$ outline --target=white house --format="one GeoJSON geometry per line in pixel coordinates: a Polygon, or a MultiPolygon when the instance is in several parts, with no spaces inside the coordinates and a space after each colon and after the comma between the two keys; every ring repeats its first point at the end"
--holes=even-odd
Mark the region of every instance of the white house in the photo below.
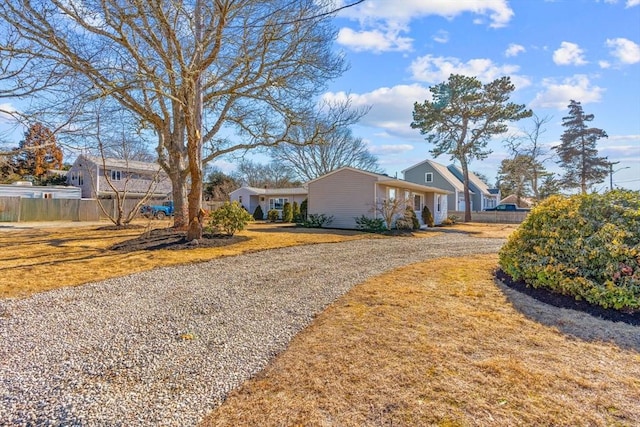
{"type": "Polygon", "coordinates": [[[16,197],[42,199],[81,199],[81,191],[79,188],[70,186],[35,186],[29,181],[21,181],[11,184],[0,184],[0,197],[16,197]]]}
{"type": "Polygon", "coordinates": [[[292,203],[297,202],[299,206],[307,197],[308,193],[306,188],[299,187],[291,188],[258,188],[245,186],[233,191],[229,194],[230,200],[239,202],[249,213],[253,214],[258,206],[260,206],[265,219],[268,211],[274,209],[278,211],[281,218],[282,216],[282,210],[286,202],[292,203]]]}
{"type": "Polygon", "coordinates": [[[427,205],[433,216],[435,224],[439,224],[448,216],[447,199],[449,191],[441,189],[349,167],[343,167],[306,183],[308,190],[308,214],[325,214],[334,217],[330,227],[353,229],[357,226],[355,219],[364,216],[372,218],[381,218],[380,214],[376,212],[375,206],[385,200],[398,199],[403,201],[405,205],[413,207],[420,221],[423,207],[427,205]]]}

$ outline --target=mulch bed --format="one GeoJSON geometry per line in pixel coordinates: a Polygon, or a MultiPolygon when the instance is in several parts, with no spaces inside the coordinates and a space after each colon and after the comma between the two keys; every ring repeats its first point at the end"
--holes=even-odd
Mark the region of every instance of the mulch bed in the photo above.
{"type": "Polygon", "coordinates": [[[181,250],[199,248],[208,248],[225,246],[249,239],[243,236],[234,236],[205,234],[202,239],[190,241],[186,241],[186,232],[170,228],[149,230],[141,235],[141,236],[115,244],[108,249],[123,252],[128,252],[146,250],[158,250],[162,249],[173,250],[181,250]]]}
{"type": "Polygon", "coordinates": [[[523,281],[515,281],[507,274],[501,270],[497,270],[495,274],[496,278],[510,288],[527,295],[539,301],[556,307],[580,311],[601,319],[617,322],[622,322],[636,326],[640,326],[640,311],[629,313],[611,309],[607,309],[593,305],[583,300],[577,300],[573,297],[552,292],[543,288],[536,288],[529,286],[523,281]]]}

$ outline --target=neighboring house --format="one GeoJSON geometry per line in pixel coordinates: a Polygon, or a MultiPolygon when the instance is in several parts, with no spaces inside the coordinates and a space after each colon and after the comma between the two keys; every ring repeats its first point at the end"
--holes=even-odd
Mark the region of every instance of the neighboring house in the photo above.
{"type": "Polygon", "coordinates": [[[126,192],[128,198],[142,198],[151,191],[151,198],[158,199],[171,198],[172,186],[171,181],[165,172],[161,170],[158,164],[154,163],[107,158],[85,155],[80,155],[67,173],[67,184],[81,188],[82,198],[113,198],[116,194],[109,183],[113,185],[118,192],[126,192]]]}
{"type": "Polygon", "coordinates": [[[18,197],[25,198],[48,199],[81,199],[81,191],[79,188],[70,186],[34,186],[30,181],[20,181],[9,185],[0,185],[0,197],[18,197]]]}
{"type": "MultiPolygon", "coordinates": [[[[405,180],[409,182],[430,186],[448,191],[447,202],[449,210],[454,211],[464,211],[464,187],[462,182],[445,166],[431,160],[425,160],[402,171],[405,180]]],[[[473,196],[473,190],[469,194],[473,196]]]]}
{"type": "MultiPolygon", "coordinates": [[[[402,171],[405,180],[414,183],[430,186],[449,192],[448,197],[448,202],[449,210],[454,211],[465,211],[464,188],[461,169],[454,165],[446,166],[431,160],[425,160],[402,171]]],[[[472,211],[480,211],[490,207],[496,206],[500,197],[499,191],[491,189],[474,174],[470,171],[470,181],[469,186],[472,211]]]]}
{"type": "MultiPolygon", "coordinates": [[[[482,181],[479,177],[470,171],[469,172],[469,184],[470,190],[474,193],[471,197],[472,202],[471,207],[471,211],[481,211],[485,209],[494,207],[499,203],[500,197],[500,192],[496,189],[490,189],[487,184],[482,181]]],[[[452,173],[463,183],[463,173],[461,168],[455,165],[450,165],[446,167],[452,173]]]]}
{"type": "Polygon", "coordinates": [[[531,208],[534,204],[533,200],[529,198],[523,197],[520,198],[519,203],[518,202],[518,198],[516,195],[512,194],[500,200],[499,204],[515,204],[522,208],[531,208]]]}
{"type": "Polygon", "coordinates": [[[259,204],[266,219],[269,210],[275,209],[279,212],[279,216],[282,217],[282,211],[284,204],[288,202],[292,204],[296,202],[300,205],[307,197],[307,189],[299,187],[293,188],[266,188],[242,187],[233,191],[229,195],[231,201],[237,201],[252,215],[259,204]]]}
{"type": "Polygon", "coordinates": [[[421,223],[421,212],[424,206],[428,206],[434,218],[435,224],[440,224],[447,216],[447,199],[448,191],[433,187],[409,182],[391,177],[349,167],[343,167],[306,183],[308,190],[308,214],[323,214],[334,217],[330,227],[352,229],[356,228],[355,219],[364,216],[371,218],[381,218],[380,214],[375,212],[376,205],[390,199],[398,198],[408,205],[413,207],[421,223]]]}

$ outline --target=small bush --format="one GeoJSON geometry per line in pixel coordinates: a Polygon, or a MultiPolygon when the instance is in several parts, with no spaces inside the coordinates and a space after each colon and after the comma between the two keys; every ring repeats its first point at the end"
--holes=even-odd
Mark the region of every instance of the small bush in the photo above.
{"type": "Polygon", "coordinates": [[[262,209],[260,205],[258,205],[254,211],[253,216],[254,219],[257,220],[263,220],[264,218],[264,214],[262,209]]]}
{"type": "Polygon", "coordinates": [[[440,224],[442,226],[450,226],[455,224],[455,223],[452,219],[448,218],[443,219],[440,224]]]}
{"type": "Polygon", "coordinates": [[[387,230],[384,219],[379,218],[369,218],[363,215],[360,217],[355,219],[356,224],[356,229],[368,232],[379,233],[387,230]]]}
{"type": "Polygon", "coordinates": [[[425,205],[422,210],[422,217],[423,223],[427,225],[429,227],[434,227],[434,219],[428,207],[425,205]]]}
{"type": "Polygon", "coordinates": [[[458,223],[460,219],[458,216],[454,215],[449,215],[447,219],[453,224],[458,223]]]}
{"type": "Polygon", "coordinates": [[[306,198],[300,205],[300,218],[301,222],[306,221],[308,212],[308,202],[306,198]]]}
{"type": "Polygon", "coordinates": [[[412,223],[412,227],[415,231],[416,230],[420,228],[420,224],[418,220],[417,216],[414,210],[411,206],[407,206],[405,210],[405,218],[410,219],[412,223]]]}
{"type": "Polygon", "coordinates": [[[283,205],[283,209],[282,218],[283,222],[289,223],[292,222],[293,218],[293,211],[291,203],[287,202],[283,205]]]}
{"type": "Polygon", "coordinates": [[[552,196],[535,207],[520,226],[510,237],[500,252],[500,268],[515,280],[524,280],[529,286],[546,288],[555,292],[576,297],[606,308],[631,311],[640,310],[640,191],[614,190],[603,195],[595,194],[568,197],[552,196]]]}
{"type": "Polygon", "coordinates": [[[268,211],[267,215],[267,219],[272,222],[274,222],[278,220],[280,216],[278,210],[274,209],[272,209],[268,211]]]}
{"type": "Polygon", "coordinates": [[[253,220],[253,218],[238,202],[234,201],[235,202],[226,202],[220,207],[209,214],[207,222],[205,226],[204,231],[211,234],[215,234],[220,233],[232,236],[238,231],[243,230],[249,222],[253,220]]]}
{"type": "Polygon", "coordinates": [[[297,222],[295,223],[302,221],[301,214],[300,206],[299,205],[295,200],[292,205],[293,215],[293,222],[297,222]]]}
{"type": "Polygon", "coordinates": [[[307,228],[321,228],[326,225],[329,225],[333,220],[333,216],[328,216],[324,214],[309,214],[306,219],[301,225],[307,228]]]}

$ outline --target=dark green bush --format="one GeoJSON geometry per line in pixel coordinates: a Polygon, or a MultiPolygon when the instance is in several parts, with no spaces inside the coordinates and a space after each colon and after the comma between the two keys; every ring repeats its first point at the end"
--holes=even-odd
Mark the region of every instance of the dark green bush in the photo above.
{"type": "Polygon", "coordinates": [[[387,230],[384,219],[378,218],[370,218],[363,215],[360,217],[355,219],[356,224],[356,229],[368,232],[379,233],[387,230]]]}
{"type": "Polygon", "coordinates": [[[300,218],[301,222],[306,220],[308,212],[308,203],[307,199],[305,199],[301,202],[300,207],[300,218]]]}
{"type": "Polygon", "coordinates": [[[576,297],[602,307],[628,311],[640,310],[640,191],[615,190],[602,195],[596,194],[567,197],[553,196],[536,206],[518,229],[510,237],[500,252],[500,268],[516,280],[523,280],[530,286],[547,288],[555,292],[576,297]]]}
{"type": "Polygon", "coordinates": [[[260,205],[258,205],[254,211],[253,216],[254,219],[257,220],[263,220],[264,218],[264,214],[262,209],[260,205]]]}
{"type": "Polygon", "coordinates": [[[413,230],[416,230],[420,228],[420,224],[416,214],[414,210],[411,206],[407,206],[405,210],[405,218],[409,219],[411,221],[413,230]]]}
{"type": "Polygon", "coordinates": [[[267,219],[272,222],[274,222],[278,220],[280,216],[279,211],[275,209],[272,209],[268,211],[267,215],[267,219]]]}
{"type": "Polygon", "coordinates": [[[291,203],[287,202],[283,205],[283,207],[282,218],[283,222],[289,223],[292,222],[293,218],[293,211],[291,203]]]}
{"type": "Polygon", "coordinates": [[[423,223],[429,227],[434,227],[434,219],[428,207],[425,205],[422,210],[422,217],[423,223]]]}
{"type": "Polygon", "coordinates": [[[211,234],[215,234],[220,233],[232,236],[238,231],[243,230],[249,222],[253,220],[253,217],[236,201],[232,202],[226,202],[220,207],[211,213],[205,226],[204,231],[211,234]]]}
{"type": "Polygon", "coordinates": [[[329,225],[333,220],[333,216],[328,216],[324,214],[309,214],[306,220],[299,225],[308,228],[321,228],[326,225],[329,225]]]}

